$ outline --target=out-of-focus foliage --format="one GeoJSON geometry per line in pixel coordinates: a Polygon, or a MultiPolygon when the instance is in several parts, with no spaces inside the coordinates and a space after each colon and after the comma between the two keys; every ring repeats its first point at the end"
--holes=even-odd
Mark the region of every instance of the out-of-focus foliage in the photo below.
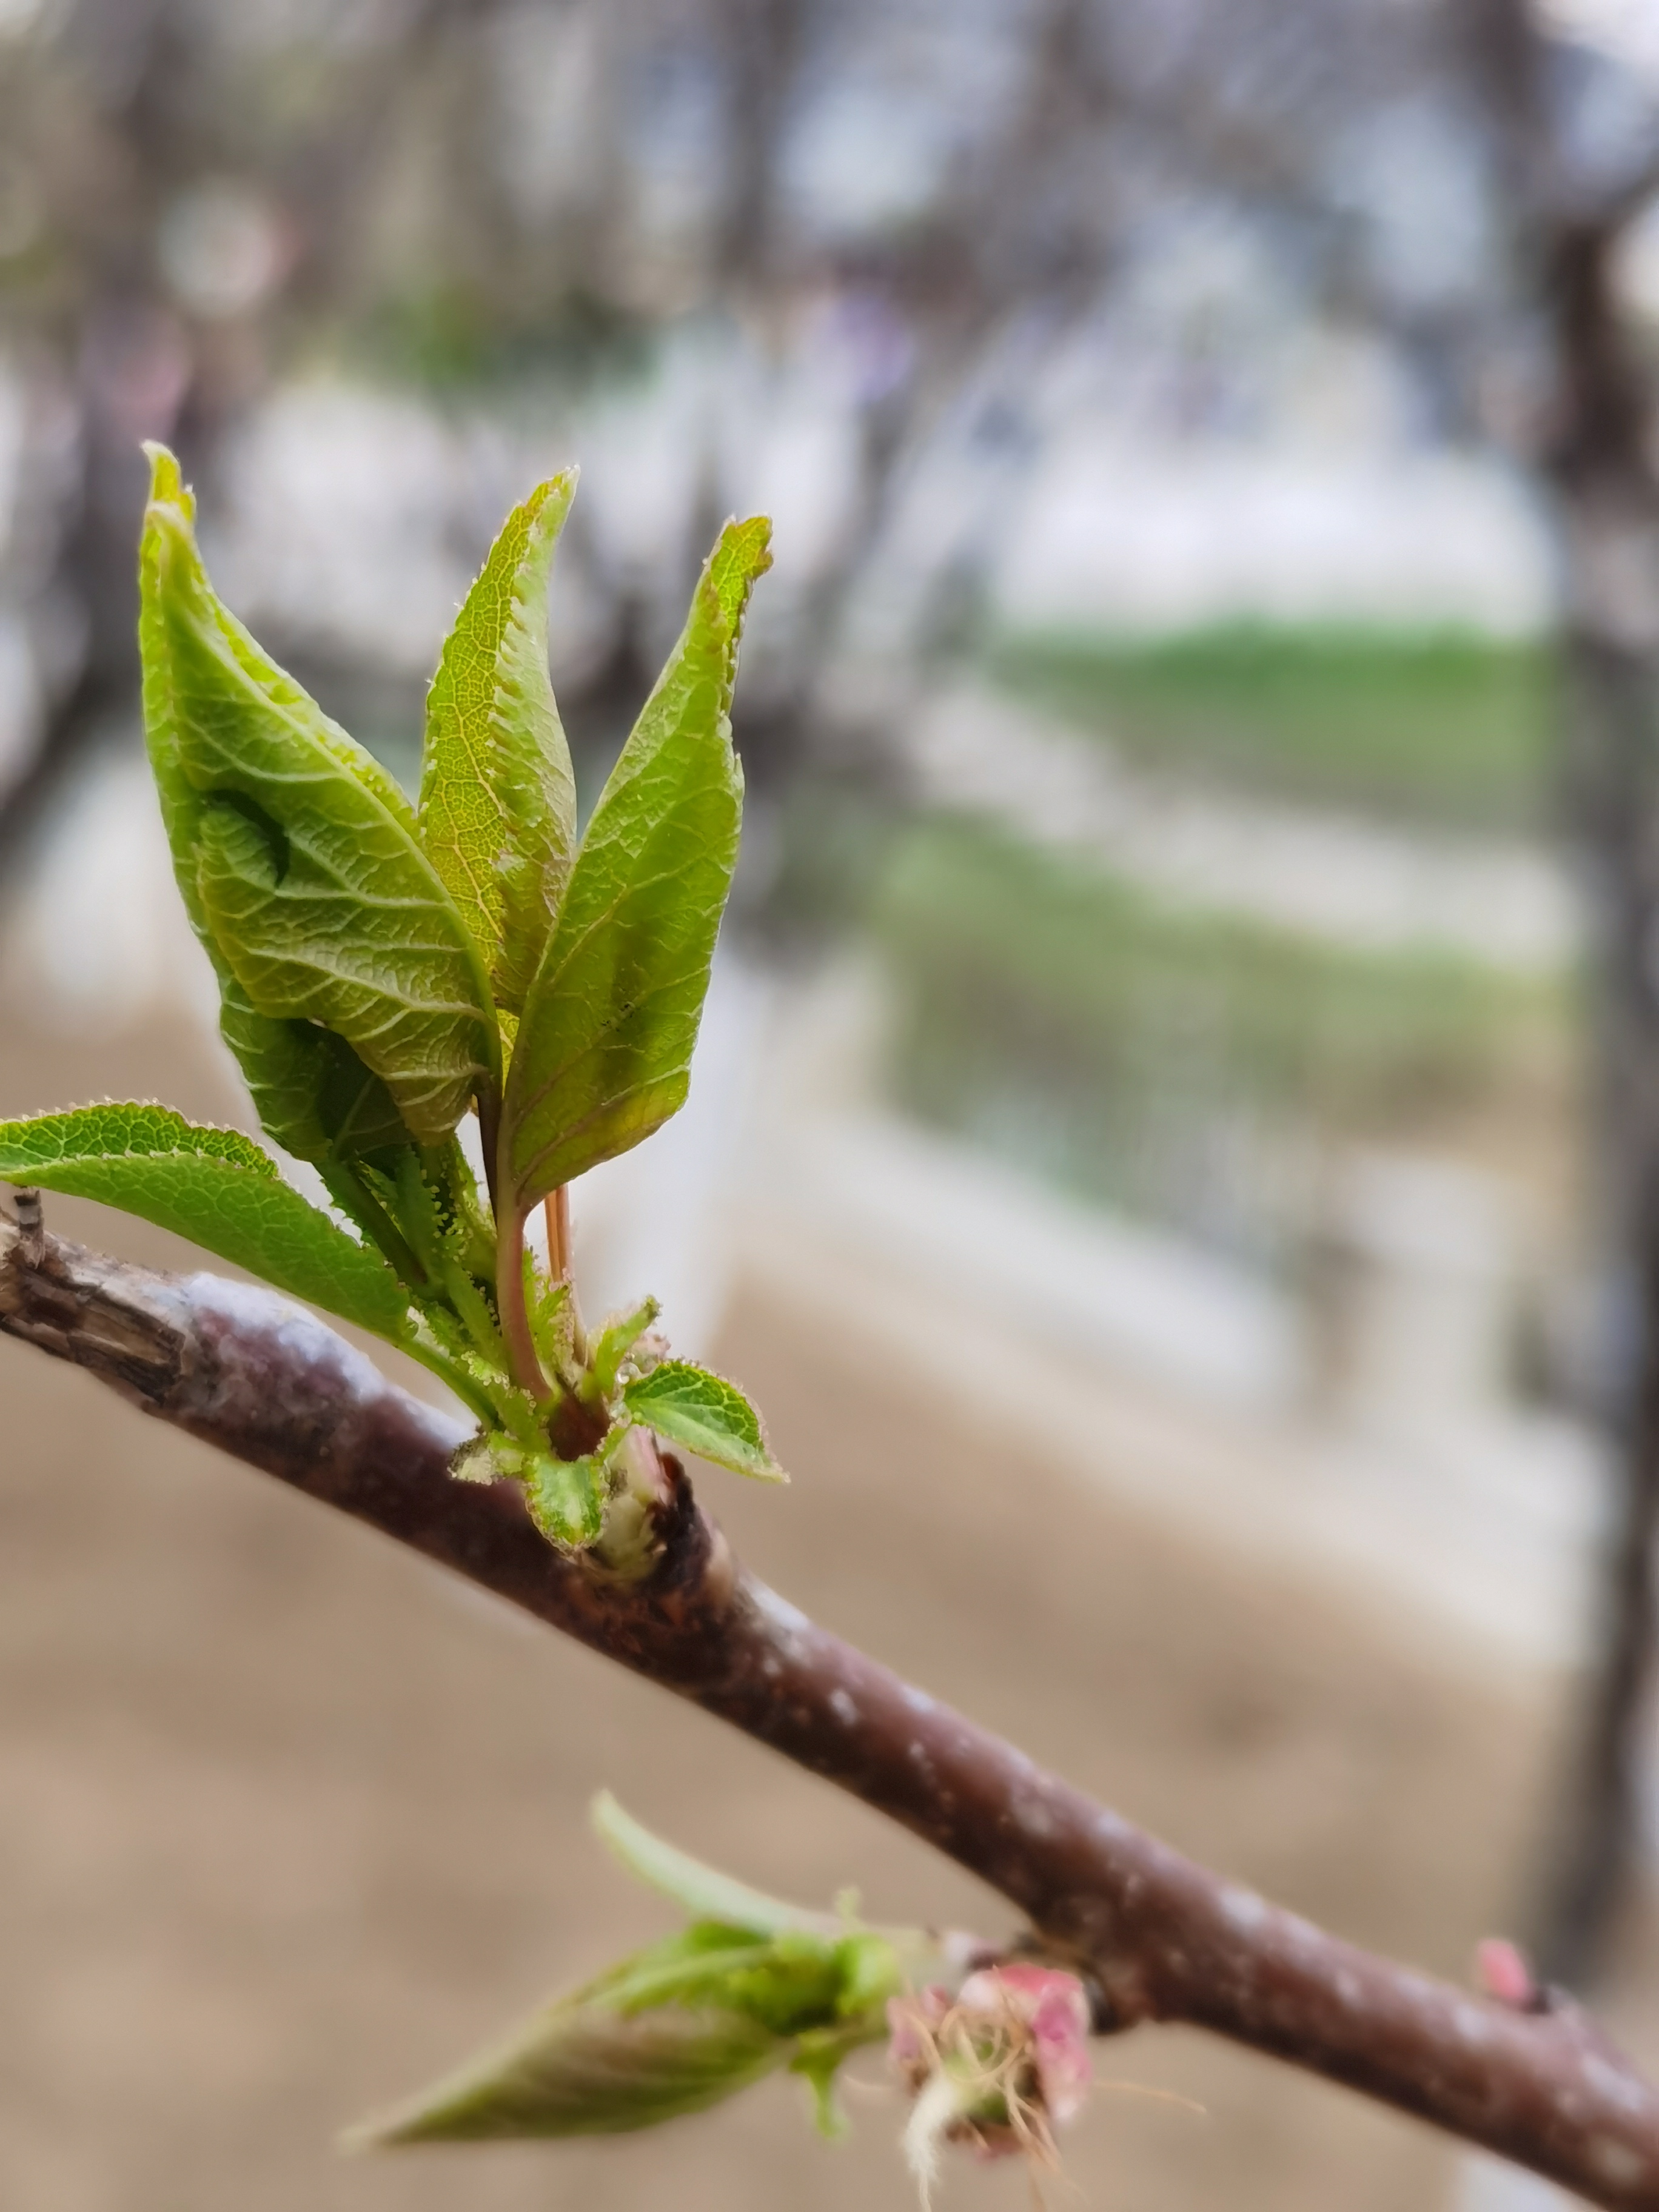
{"type": "MultiPolygon", "coordinates": [[[[751,657],[750,772],[763,787],[884,731],[914,656],[973,637],[1019,490],[1082,413],[1108,404],[1127,429],[1251,438],[1306,410],[1309,336],[1372,349],[1344,390],[1383,379],[1399,416],[1426,435],[1482,436],[1536,410],[1526,375],[1481,369],[1492,334],[1516,327],[1511,271],[1493,248],[1494,181],[1452,12],[1339,0],[980,0],[970,9],[921,0],[396,0],[337,8],[307,0],[64,0],[9,9],[0,28],[0,302],[30,417],[8,585],[26,608],[45,753],[120,707],[132,680],[127,544],[143,488],[132,450],[143,434],[172,440],[210,498],[228,437],[276,377],[302,363],[349,364],[512,410],[667,377],[681,414],[672,454],[651,461],[653,554],[579,526],[566,552],[595,600],[594,633],[566,708],[637,691],[720,515],[775,503],[803,515],[751,657]],[[846,679],[875,659],[884,682],[846,679]]],[[[1614,74],[1574,49],[1551,96],[1601,118],[1595,158],[1617,156],[1614,74]]]]}
{"type": "Polygon", "coordinates": [[[1448,951],[1362,951],[1240,915],[1179,906],[1091,866],[1040,853],[987,829],[945,822],[916,832],[896,851],[879,896],[877,924],[900,991],[895,1076],[902,1097],[925,1120],[1042,1164],[1071,1188],[1271,1263],[1285,1261],[1285,1238],[1310,1194],[1283,1183],[1316,1167],[1319,1140],[1371,1136],[1456,1115],[1559,1079],[1571,1035],[1562,983],[1498,971],[1448,951]]]}
{"type": "MultiPolygon", "coordinates": [[[[458,495],[447,524],[474,566],[489,543],[486,478],[520,434],[571,459],[577,421],[634,503],[576,510],[560,544],[561,597],[583,620],[560,665],[560,696],[586,797],[671,641],[700,554],[724,513],[777,504],[780,568],[752,628],[738,734],[752,805],[738,914],[817,932],[860,903],[902,811],[912,713],[934,666],[984,643],[1034,483],[1063,467],[1079,426],[1106,422],[1122,448],[1319,451],[1381,439],[1399,452],[1536,441],[1549,395],[1525,274],[1499,249],[1504,184],[1467,21],[1455,11],[1321,0],[392,0],[337,8],[311,0],[59,0],[0,25],[0,301],[29,427],[3,585],[21,610],[39,696],[42,776],[125,709],[133,680],[130,553],[141,433],[173,437],[212,516],[263,401],[308,371],[398,382],[471,436],[478,513],[458,495]]],[[[1160,644],[1014,639],[998,672],[1146,765],[1437,826],[1529,830],[1540,816],[1543,663],[1529,648],[1213,627],[1160,644]]],[[[1544,95],[1587,185],[1630,164],[1653,106],[1634,80],[1582,44],[1553,48],[1544,95]]],[[[1042,963],[1022,963],[994,943],[977,1051],[1010,1067],[1049,1022],[1042,963]]],[[[1109,920],[1079,950],[1135,1008],[1154,1010],[1169,980],[1163,934],[1112,895],[1109,920]]],[[[1407,1084],[1432,1061],[1472,1065],[1486,1023],[1386,1016],[1407,1084]]],[[[1285,993],[1325,1038],[1396,996],[1368,986],[1285,993]]],[[[350,725],[412,753],[415,678],[393,706],[367,681],[350,725]]],[[[259,629],[339,712],[350,676],[261,613],[259,629]]],[[[1235,1046],[1144,1047],[1206,1087],[1235,1046]]],[[[1394,1093],[1394,1078],[1321,1075],[1335,1048],[1302,1049],[1317,1091],[1394,1093]]],[[[1247,1061],[1279,1066],[1252,1012],[1247,1061]]],[[[1064,871],[1044,896],[1070,912],[1064,871]]]]}
{"type": "Polygon", "coordinates": [[[1429,825],[1491,830],[1537,829],[1547,818],[1552,791],[1552,668],[1547,647],[1453,633],[1391,635],[1384,632],[1238,624],[1162,640],[1035,637],[1018,641],[996,657],[997,674],[1014,690],[1059,711],[1081,728],[1097,728],[1146,767],[1196,774],[1223,785],[1375,811],[1429,825]]]}

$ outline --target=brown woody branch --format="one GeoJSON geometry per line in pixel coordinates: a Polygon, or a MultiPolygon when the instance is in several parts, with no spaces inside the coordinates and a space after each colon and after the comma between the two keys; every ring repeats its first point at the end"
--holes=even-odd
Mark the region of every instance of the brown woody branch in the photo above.
{"type": "Polygon", "coordinates": [[[1521,2010],[1449,1986],[1364,1952],[1183,1858],[815,1625],[743,1571],[672,1461],[659,1568],[627,1589],[596,1583],[537,1534],[511,1488],[457,1484],[447,1469],[463,1429],[397,1388],[318,1320],[268,1292],[206,1275],[168,1277],[100,1257],[45,1235],[34,1216],[0,1253],[0,1329],[84,1367],[149,1412],[404,1542],[738,1728],[885,1813],[996,1887],[1030,1917],[1044,1949],[1076,1965],[1091,1984],[1103,2030],[1159,2019],[1194,2023],[1360,2091],[1549,2177],[1605,2208],[1659,2208],[1659,2097],[1575,2008],[1521,2010]]]}

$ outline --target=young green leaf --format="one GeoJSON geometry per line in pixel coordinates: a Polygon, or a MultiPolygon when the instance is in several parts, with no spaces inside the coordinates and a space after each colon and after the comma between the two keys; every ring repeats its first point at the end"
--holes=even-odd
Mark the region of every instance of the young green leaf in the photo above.
{"type": "Polygon", "coordinates": [[[707,2109],[784,2064],[794,2046],[747,2012],[706,2001],[709,1946],[696,1930],[654,1947],[547,2008],[497,2045],[410,2104],[349,2136],[352,2147],[372,2148],[430,2142],[558,2137],[629,2131],[707,2109]]]}
{"type": "Polygon", "coordinates": [[[838,1916],[798,1906],[771,1897],[699,1861],[644,1828],[607,1790],[595,1796],[590,1811],[594,1829],[622,1864],[644,1883],[674,1900],[694,1919],[715,1923],[760,1936],[802,1932],[835,1940],[851,1933],[857,1925],[838,1916]]]}
{"type": "Polygon", "coordinates": [[[438,1142],[455,1127],[477,1091],[497,1079],[500,1046],[482,957],[416,838],[413,814],[390,777],[267,658],[215,597],[194,545],[191,505],[171,457],[157,450],[141,562],[141,625],[147,733],[179,883],[192,921],[258,1017],[316,1023],[343,1037],[391,1095],[410,1134],[422,1142],[438,1142]]]}
{"type": "Polygon", "coordinates": [[[506,1473],[500,1462],[489,1434],[482,1431],[466,1439],[452,1456],[448,1470],[452,1479],[487,1486],[503,1478],[506,1473]]]}
{"type": "Polygon", "coordinates": [[[850,2053],[868,2038],[847,2039],[829,2035],[804,2039],[804,2047],[791,2062],[791,2070],[805,2081],[811,2098],[814,2125],[821,2136],[830,2142],[843,2140],[850,2130],[836,2094],[838,2069],[850,2053]]]}
{"type": "Polygon", "coordinates": [[[630,1418],[711,1462],[757,1479],[783,1483],[788,1478],[771,1457],[758,1415],[735,1385],[685,1360],[665,1360],[625,1385],[621,1395],[630,1418]]]}
{"type": "Polygon", "coordinates": [[[593,1389],[599,1397],[607,1400],[614,1390],[623,1363],[659,1315],[659,1301],[649,1296],[631,1311],[609,1317],[592,1342],[588,1364],[593,1389]]]}
{"type": "Polygon", "coordinates": [[[509,1076],[501,1135],[501,1182],[520,1209],[647,1136],[683,1103],[714,946],[737,855],[743,780],[731,745],[729,713],[742,620],[753,580],[769,565],[768,523],[762,519],[727,526],[705,568],[683,635],[618,759],[581,842],[555,928],[529,991],[509,1076]]]}
{"type": "Polygon", "coordinates": [[[544,2010],[447,2081],[350,2138],[359,2147],[493,2137],[559,2136],[634,2130],[707,2107],[785,2063],[808,2080],[824,2130],[838,2131],[833,2076],[849,2053],[888,2034],[888,2002],[907,1988],[952,1981],[961,1970],[922,1930],[867,1929],[842,1917],[806,1912],[770,1899],[691,1859],[638,1826],[607,1794],[594,1802],[595,1825],[627,1866],[696,1916],[686,1929],[643,1950],[544,2010]]]}
{"type": "Polygon", "coordinates": [[[548,675],[548,582],[552,554],[576,486],[574,469],[539,486],[508,518],[456,620],[429,691],[418,824],[422,843],[476,939],[489,955],[494,997],[501,1009],[517,1014],[554,923],[575,846],[575,796],[570,759],[548,675]]]}
{"type": "Polygon", "coordinates": [[[808,2076],[822,2124],[835,2122],[830,2089],[836,2068],[854,2051],[886,2035],[886,2002],[904,1988],[910,1964],[943,1964],[920,1936],[906,1946],[878,1935],[824,1936],[800,1932],[755,1939],[726,1924],[702,1921],[639,1954],[544,2011],[440,2085],[349,2139],[361,2148],[438,2141],[548,2137],[628,2131],[708,2108],[786,2063],[808,2076]]]}
{"type": "Polygon", "coordinates": [[[601,1534],[608,1485],[603,1451],[566,1462],[543,1449],[524,1455],[523,1477],[531,1517],[545,1538],[564,1549],[581,1550],[592,1546],[601,1534]]]}
{"type": "Polygon", "coordinates": [[[356,1243],[280,1178],[273,1161],[239,1132],[191,1125],[171,1109],[144,1104],[107,1104],[0,1124],[0,1180],[45,1188],[103,1201],[179,1234],[285,1291],[394,1340],[404,1334],[407,1294],[378,1255],[356,1243]]]}
{"type": "MultiPolygon", "coordinates": [[[[149,755],[179,890],[190,921],[213,964],[222,995],[221,1033],[243,1072],[263,1129],[293,1155],[316,1162],[331,1156],[335,1143],[319,1108],[325,1036],[310,1024],[274,1021],[257,1012],[233,974],[209,927],[198,884],[194,839],[201,804],[179,762],[175,700],[169,674],[159,588],[150,573],[153,546],[147,532],[141,551],[140,643],[143,672],[143,711],[149,755]]],[[[175,459],[164,447],[151,446],[152,501],[171,503],[191,522],[195,501],[182,483],[175,459]]],[[[392,1108],[398,1142],[408,1134],[392,1108]]]]}
{"type": "Polygon", "coordinates": [[[545,1375],[570,1390],[582,1387],[582,1365],[576,1353],[577,1316],[569,1283],[551,1279],[541,1267],[527,1246],[523,1254],[521,1273],[526,1315],[533,1343],[545,1375]]]}

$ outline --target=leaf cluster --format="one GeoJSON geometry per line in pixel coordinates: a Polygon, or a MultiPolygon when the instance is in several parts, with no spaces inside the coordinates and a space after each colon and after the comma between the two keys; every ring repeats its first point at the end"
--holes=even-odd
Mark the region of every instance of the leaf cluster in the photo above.
{"type": "Polygon", "coordinates": [[[594,1808],[596,1826],[625,1864],[693,1915],[688,1925],[552,2002],[456,2073],[360,2133],[357,2141],[374,2144],[584,2135],[634,2130],[712,2106],[768,2074],[787,2067],[807,2081],[823,2132],[842,2131],[833,2084],[848,2054],[885,2036],[888,2002],[913,1979],[947,1971],[920,1932],[867,1929],[851,1917],[811,1913],[751,1890],[659,1841],[603,1796],[594,1808]]]}
{"type": "Polygon", "coordinates": [[[446,641],[429,691],[418,804],[272,660],[215,593],[196,544],[193,501],[171,453],[155,447],[139,563],[146,738],[181,898],[221,986],[221,1025],[268,1139],[319,1170],[334,1211],[312,1206],[252,1141],[151,1105],[104,1105],[0,1125],[0,1177],[100,1199],[189,1237],[216,1255],[398,1344],[442,1376],[480,1420],[456,1474],[520,1482],[537,1523],[561,1546],[604,1548],[609,1505],[625,1485],[629,1431],[641,1425],[744,1474],[778,1478],[757,1416],[733,1385],[676,1359],[649,1334],[653,1302],[586,1336],[558,1238],[547,1271],[526,1247],[527,1218],[578,1176],[647,1138],[681,1105],[737,852],[743,787],[728,719],[748,594],[769,560],[765,520],[728,524],[702,570],[685,626],[580,836],[573,773],[547,667],[549,573],[576,483],[573,471],[541,483],[507,518],[446,641]]]}

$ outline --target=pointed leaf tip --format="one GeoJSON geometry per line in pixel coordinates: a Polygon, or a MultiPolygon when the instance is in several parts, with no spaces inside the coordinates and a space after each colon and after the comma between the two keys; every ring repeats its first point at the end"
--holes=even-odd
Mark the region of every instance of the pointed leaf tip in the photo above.
{"type": "Polygon", "coordinates": [[[740,627],[754,582],[771,568],[771,518],[763,515],[729,521],[725,526],[709,562],[708,577],[729,625],[734,631],[740,627]]]}
{"type": "Polygon", "coordinates": [[[187,520],[193,518],[195,505],[193,495],[183,482],[179,463],[172,451],[159,441],[143,441],[142,448],[151,466],[151,480],[149,495],[149,505],[173,504],[181,507],[187,520]]]}
{"type": "MultiPolygon", "coordinates": [[[[634,2131],[706,2110],[782,2066],[791,2056],[792,2043],[738,2009],[703,1998],[696,1939],[681,1936],[639,1954],[586,1987],[554,2002],[456,2072],[399,2108],[349,2131],[344,2147],[362,2150],[445,2142],[552,2139],[634,2131]]],[[[738,1964],[747,1966],[753,1954],[738,1953],[738,1964]]]]}

